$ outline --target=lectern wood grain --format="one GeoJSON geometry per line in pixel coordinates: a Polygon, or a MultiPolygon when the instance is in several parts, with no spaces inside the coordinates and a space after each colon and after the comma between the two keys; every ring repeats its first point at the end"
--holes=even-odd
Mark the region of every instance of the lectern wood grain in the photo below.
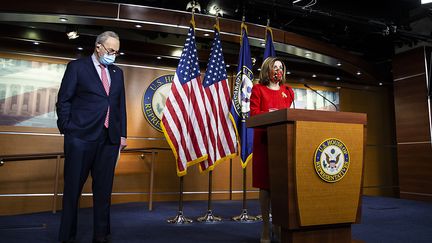
{"type": "Polygon", "coordinates": [[[351,242],[351,224],[360,220],[360,212],[361,200],[360,196],[363,170],[365,126],[367,122],[366,114],[355,113],[284,109],[251,117],[247,121],[247,127],[266,127],[268,135],[268,151],[273,223],[282,226],[282,242],[332,242],[351,242]],[[337,138],[343,142],[350,152],[350,167],[343,178],[337,182],[331,183],[323,181],[315,171],[313,161],[315,150],[325,139],[337,138]]]}
{"type": "Polygon", "coordinates": [[[348,124],[321,122],[310,122],[296,121],[296,128],[295,161],[296,187],[299,212],[300,226],[323,225],[341,223],[354,223],[356,220],[359,200],[361,179],[363,162],[363,124],[348,124]],[[317,174],[313,162],[314,154],[320,143],[329,138],[336,138],[340,140],[345,144],[349,154],[350,160],[348,170],[345,175],[341,180],[332,183],[324,181],[317,174]]]}

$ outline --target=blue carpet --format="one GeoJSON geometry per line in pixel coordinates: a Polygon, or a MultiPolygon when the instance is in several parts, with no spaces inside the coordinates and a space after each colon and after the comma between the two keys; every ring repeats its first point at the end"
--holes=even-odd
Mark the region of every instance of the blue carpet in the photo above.
{"type": "MultiPolygon", "coordinates": [[[[178,208],[177,202],[155,202],[153,212],[148,212],[146,203],[132,203],[113,205],[111,209],[113,242],[118,243],[151,242],[174,242],[178,243],[187,242],[227,242],[250,243],[259,241],[261,223],[238,223],[230,220],[231,216],[240,215],[242,205],[241,201],[217,201],[213,203],[214,214],[220,216],[225,220],[220,223],[206,224],[195,222],[189,225],[173,225],[166,223],[166,219],[176,215],[178,208]]],[[[421,202],[391,198],[363,196],[362,220],[360,224],[354,225],[352,230],[354,239],[366,242],[432,242],[432,203],[421,202]]],[[[0,217],[0,242],[11,243],[33,242],[38,243],[56,242],[60,218],[60,213],[55,214],[46,212],[30,214],[0,217]]],[[[80,210],[79,219],[78,242],[91,242],[92,234],[92,212],[90,208],[80,210]]],[[[203,201],[185,202],[184,207],[185,216],[194,219],[204,215],[207,207],[207,202],[203,201]]],[[[249,214],[254,215],[259,214],[259,205],[255,199],[248,202],[249,214]]]]}

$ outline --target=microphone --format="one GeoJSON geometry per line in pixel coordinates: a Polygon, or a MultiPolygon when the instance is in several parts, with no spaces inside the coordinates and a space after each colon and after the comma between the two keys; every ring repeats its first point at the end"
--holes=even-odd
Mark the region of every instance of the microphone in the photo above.
{"type": "Polygon", "coordinates": [[[285,86],[286,89],[291,99],[292,99],[293,109],[297,109],[295,107],[295,103],[294,98],[291,93],[289,87],[285,86]]]}
{"type": "Polygon", "coordinates": [[[304,84],[304,86],[311,90],[323,98],[330,103],[335,107],[336,111],[339,111],[338,107],[335,105],[337,104],[335,104],[324,96],[314,89],[307,84],[304,84]]]}

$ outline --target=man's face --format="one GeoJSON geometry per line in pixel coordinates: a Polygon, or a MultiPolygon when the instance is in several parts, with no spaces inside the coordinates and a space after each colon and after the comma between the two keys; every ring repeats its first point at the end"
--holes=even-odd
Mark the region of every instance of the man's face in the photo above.
{"type": "Polygon", "coordinates": [[[96,51],[99,57],[103,56],[106,53],[110,55],[118,55],[120,46],[120,41],[115,38],[111,37],[107,37],[109,38],[103,43],[101,43],[97,44],[96,49],[96,51]]]}

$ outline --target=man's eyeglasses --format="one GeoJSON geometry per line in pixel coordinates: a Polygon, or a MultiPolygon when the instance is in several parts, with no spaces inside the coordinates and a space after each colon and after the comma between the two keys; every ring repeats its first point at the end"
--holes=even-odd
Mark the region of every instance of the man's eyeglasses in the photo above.
{"type": "Polygon", "coordinates": [[[109,55],[114,55],[118,56],[119,55],[119,51],[111,49],[109,50],[101,43],[99,43],[109,55]]]}

